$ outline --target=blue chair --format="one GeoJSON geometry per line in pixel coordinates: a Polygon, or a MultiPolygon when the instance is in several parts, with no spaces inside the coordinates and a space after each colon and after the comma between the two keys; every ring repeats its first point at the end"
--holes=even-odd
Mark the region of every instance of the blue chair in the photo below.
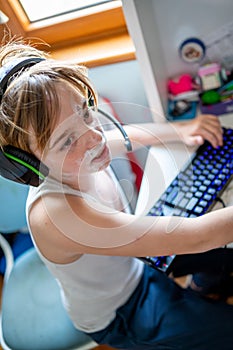
{"type": "MultiPolygon", "coordinates": [[[[2,234],[0,234],[0,243],[6,259],[6,266],[2,296],[1,327],[1,346],[5,350],[87,350],[95,348],[98,345],[88,336],[75,328],[67,315],[62,303],[58,284],[39,257],[34,247],[30,248],[18,257],[15,261],[11,247],[2,234]]],[[[1,214],[0,221],[0,232],[4,234],[14,232],[26,227],[25,208],[25,204],[28,191],[27,186],[17,184],[5,179],[0,176],[0,210],[1,214]]]]}

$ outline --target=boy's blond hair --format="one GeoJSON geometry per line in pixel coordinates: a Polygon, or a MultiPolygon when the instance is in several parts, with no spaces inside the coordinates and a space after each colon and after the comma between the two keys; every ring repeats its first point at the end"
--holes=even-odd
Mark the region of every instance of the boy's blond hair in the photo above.
{"type": "Polygon", "coordinates": [[[41,51],[30,45],[21,41],[12,41],[0,47],[0,63],[1,67],[10,63],[19,58],[39,57],[46,59],[26,69],[22,69],[11,78],[2,99],[0,106],[0,145],[1,147],[9,144],[26,151],[31,152],[29,145],[29,129],[32,130],[37,140],[37,146],[40,151],[44,151],[47,143],[52,132],[60,109],[60,102],[56,87],[60,83],[68,84],[72,86],[88,99],[88,92],[90,92],[97,104],[97,98],[94,90],[87,76],[87,69],[83,66],[78,65],[74,63],[57,61],[50,58],[45,52],[41,51]]]}

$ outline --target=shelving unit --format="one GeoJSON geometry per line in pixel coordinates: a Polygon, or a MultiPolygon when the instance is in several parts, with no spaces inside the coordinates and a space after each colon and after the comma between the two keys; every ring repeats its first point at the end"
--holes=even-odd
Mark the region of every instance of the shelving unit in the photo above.
{"type": "Polygon", "coordinates": [[[204,1],[200,0],[179,0],[175,1],[169,0],[122,0],[124,13],[127,24],[128,30],[133,40],[136,50],[136,57],[139,63],[143,82],[150,108],[154,111],[154,119],[157,121],[166,120],[165,116],[167,108],[167,79],[183,73],[191,73],[196,72],[199,65],[198,63],[192,64],[183,62],[179,55],[179,47],[184,40],[191,37],[196,37],[205,41],[207,37],[214,34],[227,24],[232,22],[233,4],[232,0],[213,1],[209,0],[204,1]]]}

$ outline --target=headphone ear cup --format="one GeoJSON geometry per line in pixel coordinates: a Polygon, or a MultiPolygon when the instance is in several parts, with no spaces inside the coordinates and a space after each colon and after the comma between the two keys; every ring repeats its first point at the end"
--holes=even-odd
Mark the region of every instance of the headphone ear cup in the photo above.
{"type": "Polygon", "coordinates": [[[48,173],[47,166],[46,166],[35,157],[34,155],[20,149],[9,145],[4,147],[4,152],[6,152],[17,158],[22,161],[39,171],[43,174],[45,172],[44,176],[45,175],[46,177],[48,173]]]}
{"type": "Polygon", "coordinates": [[[29,184],[33,186],[38,186],[40,182],[44,180],[44,178],[48,175],[49,171],[48,167],[43,163],[38,160],[34,155],[13,146],[9,145],[3,147],[3,151],[4,155],[8,158],[8,160],[21,167],[21,171],[18,177],[15,173],[15,177],[17,177],[22,180],[17,182],[21,182],[29,184]],[[22,170],[22,166],[25,170],[23,175],[21,174],[22,170]]]}

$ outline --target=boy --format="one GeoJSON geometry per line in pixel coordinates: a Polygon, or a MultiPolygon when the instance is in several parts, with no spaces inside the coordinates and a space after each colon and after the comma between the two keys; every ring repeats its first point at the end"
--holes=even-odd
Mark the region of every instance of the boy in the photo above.
{"type": "MultiPolygon", "coordinates": [[[[27,203],[28,225],[36,248],[41,258],[59,282],[65,307],[76,327],[87,333],[96,341],[121,349],[219,349],[232,349],[232,332],[233,308],[225,303],[210,301],[189,290],[183,290],[163,274],[144,265],[136,256],[166,255],[175,254],[183,255],[183,262],[192,258],[190,273],[199,272],[198,258],[204,258],[206,268],[220,274],[223,269],[229,275],[233,268],[232,252],[219,247],[233,241],[233,208],[225,208],[198,218],[162,217],[138,217],[131,214],[123,194],[111,169],[111,149],[118,154],[124,152],[124,144],[114,131],[104,132],[96,114],[88,105],[90,94],[97,105],[97,97],[84,68],[67,62],[59,62],[46,57],[44,53],[24,43],[12,42],[0,48],[1,73],[0,140],[2,157],[20,159],[20,165],[27,164],[35,170],[32,181],[19,165],[18,174],[25,182],[38,187],[31,187],[27,203]],[[212,267],[213,256],[217,257],[212,267]]],[[[215,147],[222,146],[222,131],[218,119],[213,116],[199,116],[193,121],[172,124],[160,125],[152,123],[126,126],[125,128],[134,149],[152,144],[181,140],[189,145],[201,144],[205,138],[215,147]]],[[[182,274],[180,266],[173,274],[182,274]]],[[[12,164],[12,180],[16,180],[12,164]]]]}

